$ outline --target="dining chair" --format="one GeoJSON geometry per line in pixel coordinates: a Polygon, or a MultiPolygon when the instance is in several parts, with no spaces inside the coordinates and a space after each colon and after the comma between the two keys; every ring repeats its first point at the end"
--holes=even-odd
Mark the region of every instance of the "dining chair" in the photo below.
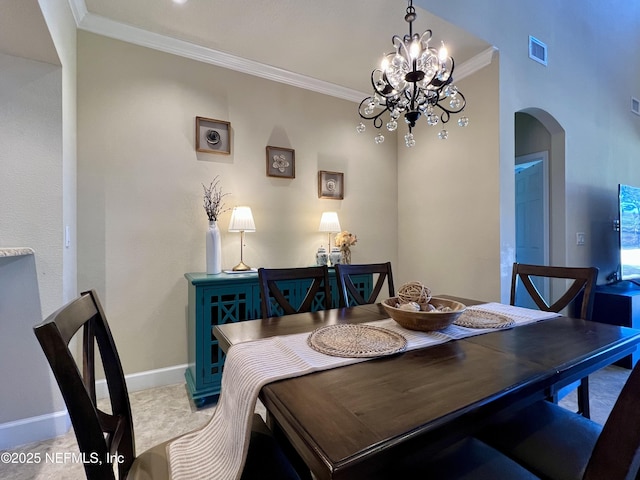
{"type": "Polygon", "coordinates": [[[391,265],[390,261],[385,263],[351,265],[353,264],[337,264],[335,267],[339,297],[339,307],[346,307],[356,305],[371,304],[375,303],[386,279],[390,298],[395,295],[391,265]],[[354,275],[374,275],[378,275],[375,285],[369,296],[366,299],[354,284],[352,277],[354,275]]]}
{"type": "Polygon", "coordinates": [[[308,312],[318,309],[329,309],[331,305],[331,298],[328,271],[327,265],[313,267],[273,269],[259,268],[258,272],[261,298],[261,313],[263,318],[268,318],[274,316],[308,312]]]}
{"type": "Polygon", "coordinates": [[[419,451],[412,454],[395,458],[394,463],[391,467],[381,469],[376,479],[398,478],[403,479],[490,480],[539,480],[539,477],[498,450],[475,438],[470,437],[462,440],[436,453],[427,455],[419,451]]]}
{"type": "MultiPolygon", "coordinates": [[[[105,314],[95,291],[91,290],[84,293],[52,314],[40,324],[34,327],[34,331],[56,379],[68,410],[80,451],[88,461],[83,463],[87,480],[111,480],[115,478],[133,480],[169,480],[169,475],[166,448],[169,440],[136,456],[133,421],[126,383],[121,363],[105,314]],[[96,344],[108,389],[110,413],[101,410],[96,400],[96,344]],[[82,366],[77,363],[69,347],[69,342],[82,328],[82,366]],[[117,463],[118,477],[114,471],[114,462],[117,463]]],[[[268,478],[277,479],[300,479],[259,414],[254,414],[247,458],[242,475],[243,480],[268,478]]]]}
{"type": "Polygon", "coordinates": [[[527,292],[540,310],[552,312],[561,312],[583,292],[579,319],[590,320],[592,315],[598,269],[594,267],[568,267],[548,266],[514,263],[512,273],[510,300],[511,305],[515,305],[517,287],[519,278],[527,292]],[[560,298],[552,303],[551,300],[547,300],[533,282],[534,277],[543,278],[552,278],[570,280],[574,280],[560,298]]]}
{"type": "MultiPolygon", "coordinates": [[[[514,263],[512,273],[510,300],[511,305],[515,305],[519,280],[533,301],[540,310],[559,313],[570,305],[582,294],[582,299],[579,306],[580,318],[584,320],[590,320],[592,315],[598,269],[594,267],[568,267],[548,266],[514,263]],[[535,278],[544,279],[557,279],[572,280],[569,286],[557,300],[553,301],[545,298],[534,282],[535,278]]],[[[590,417],[588,376],[579,381],[577,393],[578,401],[578,412],[587,418],[590,417]]],[[[558,400],[558,391],[567,385],[559,385],[550,398],[555,404],[558,400]]]]}
{"type": "Polygon", "coordinates": [[[640,399],[640,361],[632,371],[621,391],[606,422],[603,426],[548,401],[540,401],[514,413],[500,415],[476,436],[480,439],[514,460],[537,475],[550,480],[569,480],[573,479],[594,480],[622,480],[638,478],[640,462],[640,410],[638,406],[640,399]]]}

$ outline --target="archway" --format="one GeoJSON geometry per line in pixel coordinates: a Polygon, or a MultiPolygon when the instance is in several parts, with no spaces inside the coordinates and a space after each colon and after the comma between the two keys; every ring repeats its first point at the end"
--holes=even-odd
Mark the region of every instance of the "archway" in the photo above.
{"type": "MultiPolygon", "coordinates": [[[[522,178],[516,180],[516,245],[524,238],[533,236],[538,246],[529,250],[530,255],[521,249],[521,259],[518,255],[518,248],[516,248],[516,261],[557,265],[565,265],[567,252],[566,245],[566,205],[565,182],[565,131],[556,119],[546,111],[536,108],[528,108],[515,113],[515,168],[516,175],[528,175],[529,179],[537,178],[539,191],[539,198],[530,195],[528,207],[526,203],[527,199],[519,196],[518,190],[520,185],[526,185],[522,178]],[[535,216],[535,221],[522,217],[527,213],[535,216]],[[543,251],[536,251],[538,247],[543,251]]],[[[544,289],[550,288],[551,297],[554,297],[554,286],[540,285],[544,289]]]]}

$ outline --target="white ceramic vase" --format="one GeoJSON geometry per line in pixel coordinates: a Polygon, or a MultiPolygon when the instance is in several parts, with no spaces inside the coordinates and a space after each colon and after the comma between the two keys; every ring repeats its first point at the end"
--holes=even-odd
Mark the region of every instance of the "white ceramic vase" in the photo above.
{"type": "Polygon", "coordinates": [[[216,221],[210,221],[208,230],[206,234],[206,274],[220,274],[222,270],[221,267],[221,235],[216,221]]]}
{"type": "Polygon", "coordinates": [[[337,247],[332,247],[331,250],[329,257],[331,265],[334,266],[341,263],[341,253],[339,248],[337,247]]]}

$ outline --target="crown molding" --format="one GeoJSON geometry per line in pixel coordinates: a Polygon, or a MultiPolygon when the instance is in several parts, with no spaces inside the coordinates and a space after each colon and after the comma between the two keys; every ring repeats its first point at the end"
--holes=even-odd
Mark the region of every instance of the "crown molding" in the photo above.
{"type": "MultiPolygon", "coordinates": [[[[78,29],[141,46],[157,50],[225,68],[338,98],[358,103],[371,93],[362,92],[328,82],[212,49],[135,27],[88,12],[84,0],[68,0],[78,29]]],[[[494,54],[498,49],[491,47],[456,68],[456,80],[460,80],[491,63],[494,54]]]]}
{"type": "Polygon", "coordinates": [[[84,0],[68,0],[75,22],[78,28],[82,22],[84,18],[88,13],[88,11],[84,0]]]}
{"type": "Polygon", "coordinates": [[[491,46],[482,52],[473,57],[469,60],[461,64],[455,71],[454,80],[458,81],[469,76],[492,63],[494,57],[498,50],[495,46],[491,46]]]}

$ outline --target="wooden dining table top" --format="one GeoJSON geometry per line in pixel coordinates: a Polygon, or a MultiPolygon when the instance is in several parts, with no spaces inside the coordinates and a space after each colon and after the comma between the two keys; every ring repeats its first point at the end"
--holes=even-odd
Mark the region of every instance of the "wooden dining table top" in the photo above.
{"type": "MultiPolygon", "coordinates": [[[[393,467],[397,459],[440,449],[481,428],[495,412],[513,409],[546,397],[555,384],[579,379],[629,354],[640,342],[640,332],[629,328],[562,317],[470,337],[400,354],[270,383],[262,388],[261,399],[267,409],[272,427],[290,443],[318,479],[360,479],[393,478],[393,467]]],[[[237,343],[273,336],[308,332],[329,324],[369,322],[389,318],[380,304],[345,308],[216,326],[213,333],[224,350],[237,343]]],[[[480,302],[450,296],[468,305],[480,302]]]]}

